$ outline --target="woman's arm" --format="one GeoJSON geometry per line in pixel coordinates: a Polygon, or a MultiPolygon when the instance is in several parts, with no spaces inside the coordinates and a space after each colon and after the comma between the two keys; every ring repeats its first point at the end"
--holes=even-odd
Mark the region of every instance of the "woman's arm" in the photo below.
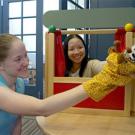
{"type": "Polygon", "coordinates": [[[134,79],[135,79],[135,73],[133,73],[129,74],[130,77],[134,79]]]}
{"type": "Polygon", "coordinates": [[[85,92],[82,85],[80,85],[76,87],[69,90],[65,92],[54,95],[42,100],[29,96],[21,94],[14,92],[8,88],[0,87],[0,109],[2,109],[9,112],[22,115],[42,115],[47,116],[54,113],[61,111],[76,104],[80,102],[88,97],[87,93],[85,92]]]}
{"type": "Polygon", "coordinates": [[[83,75],[85,77],[92,77],[99,73],[103,68],[104,64],[105,66],[106,61],[102,61],[95,59],[93,60],[89,60],[87,64],[86,68],[83,75]]]}
{"type": "Polygon", "coordinates": [[[92,60],[92,65],[91,63],[92,68],[91,66],[92,70],[93,76],[97,74],[102,70],[104,65],[106,64],[106,61],[94,60],[92,60]]]}

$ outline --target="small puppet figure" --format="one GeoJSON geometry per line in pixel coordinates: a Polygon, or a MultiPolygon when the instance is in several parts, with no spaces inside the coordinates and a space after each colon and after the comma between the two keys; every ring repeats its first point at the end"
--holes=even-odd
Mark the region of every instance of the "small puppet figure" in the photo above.
{"type": "Polygon", "coordinates": [[[104,66],[101,72],[95,76],[91,79],[86,82],[83,83],[83,86],[85,90],[93,100],[98,101],[100,100],[108,94],[115,88],[118,86],[123,86],[130,82],[133,79],[128,75],[135,72],[135,45],[131,46],[133,47],[129,49],[126,49],[122,52],[118,52],[116,49],[119,44],[120,46],[120,41],[115,41],[114,43],[114,47],[109,49],[109,54],[106,60],[107,62],[104,66]]]}

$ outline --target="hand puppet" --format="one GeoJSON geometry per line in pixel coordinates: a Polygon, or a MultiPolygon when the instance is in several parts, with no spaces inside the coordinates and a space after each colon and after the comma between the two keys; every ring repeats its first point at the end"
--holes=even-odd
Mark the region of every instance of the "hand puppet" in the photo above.
{"type": "Polygon", "coordinates": [[[120,46],[120,41],[115,41],[114,43],[114,47],[109,49],[109,54],[107,58],[106,59],[107,63],[104,66],[101,72],[95,76],[91,79],[83,83],[83,85],[84,89],[93,100],[98,101],[100,100],[108,94],[117,87],[119,86],[123,86],[130,82],[132,79],[130,75],[131,73],[135,73],[135,45],[134,45],[130,48],[126,49],[122,52],[118,52],[116,49],[119,44],[120,46]]]}

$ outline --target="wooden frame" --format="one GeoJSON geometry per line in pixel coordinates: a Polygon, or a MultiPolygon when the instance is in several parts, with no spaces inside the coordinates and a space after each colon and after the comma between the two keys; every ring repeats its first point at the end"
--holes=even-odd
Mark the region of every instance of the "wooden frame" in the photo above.
{"type": "MultiPolygon", "coordinates": [[[[53,92],[54,88],[54,83],[68,84],[69,83],[75,84],[77,83],[79,84],[89,79],[90,78],[85,78],[75,77],[77,78],[69,77],[55,77],[54,74],[54,37],[54,33],[48,33],[47,31],[46,36],[46,44],[45,42],[46,50],[46,56],[45,73],[45,95],[46,97],[50,96],[54,94],[53,92]]],[[[66,112],[75,113],[92,114],[112,115],[126,116],[130,116],[131,104],[131,96],[132,86],[133,85],[129,84],[125,87],[124,105],[124,109],[122,110],[103,109],[95,108],[97,109],[89,108],[80,108],[72,107],[69,109],[65,110],[66,112]]],[[[62,31],[62,34],[114,34],[116,31],[116,29],[99,29],[95,30],[84,30],[66,31],[62,31]]],[[[132,46],[135,41],[135,38],[132,37],[134,36],[133,32],[127,32],[126,35],[126,46],[132,46]]]]}

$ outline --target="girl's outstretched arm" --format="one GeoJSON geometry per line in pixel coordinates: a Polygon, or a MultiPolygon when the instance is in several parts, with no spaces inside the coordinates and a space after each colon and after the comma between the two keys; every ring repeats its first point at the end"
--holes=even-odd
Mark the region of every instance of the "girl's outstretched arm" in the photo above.
{"type": "Polygon", "coordinates": [[[55,113],[63,110],[76,104],[80,102],[88,97],[87,93],[85,92],[82,85],[80,85],[70,90],[57,94],[44,99],[38,99],[34,97],[21,94],[14,92],[8,88],[0,87],[0,109],[13,113],[23,115],[39,115],[48,116],[55,113]]]}

